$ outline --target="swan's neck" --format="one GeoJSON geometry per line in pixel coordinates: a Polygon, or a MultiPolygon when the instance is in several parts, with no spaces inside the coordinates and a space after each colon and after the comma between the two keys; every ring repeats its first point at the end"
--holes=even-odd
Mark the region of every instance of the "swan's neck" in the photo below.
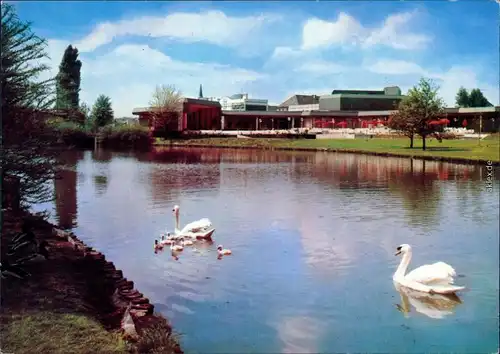
{"type": "Polygon", "coordinates": [[[412,256],[411,251],[409,251],[404,254],[398,267],[393,277],[395,279],[404,277],[412,256]]]}
{"type": "Polygon", "coordinates": [[[176,230],[180,230],[180,218],[179,213],[176,213],[175,216],[175,226],[176,230]]]}

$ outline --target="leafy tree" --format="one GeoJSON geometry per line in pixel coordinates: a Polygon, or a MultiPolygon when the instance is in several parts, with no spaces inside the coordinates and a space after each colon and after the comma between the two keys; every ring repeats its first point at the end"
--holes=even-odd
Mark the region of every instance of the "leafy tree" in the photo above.
{"type": "Polygon", "coordinates": [[[59,72],[56,78],[57,83],[56,86],[56,103],[55,108],[61,110],[78,110],[79,106],[79,97],[81,78],[81,68],[82,64],[80,60],[78,60],[78,49],[69,45],[64,52],[61,63],[59,66],[59,72]]]}
{"type": "Polygon", "coordinates": [[[469,107],[489,107],[493,106],[486,98],[483,94],[481,90],[477,88],[473,89],[472,89],[469,95],[469,107]]]}
{"type": "Polygon", "coordinates": [[[79,107],[80,112],[84,115],[87,120],[90,117],[91,113],[91,108],[86,104],[88,103],[82,102],[79,107]]]}
{"type": "Polygon", "coordinates": [[[460,87],[457,93],[456,98],[456,106],[464,108],[469,107],[469,102],[470,102],[469,98],[469,94],[467,90],[463,87],[460,87]]]}
{"type": "Polygon", "coordinates": [[[434,135],[441,129],[440,125],[429,124],[433,121],[436,121],[444,111],[444,101],[438,95],[438,88],[429,80],[422,78],[417,86],[410,89],[405,97],[401,100],[399,104],[396,123],[404,129],[401,129],[409,135],[412,132],[421,136],[423,141],[422,149],[426,151],[426,138],[430,135],[434,135]]]}
{"type": "Polygon", "coordinates": [[[484,95],[481,90],[477,88],[472,89],[469,94],[465,88],[461,87],[458,91],[456,97],[456,105],[463,108],[468,107],[489,107],[493,106],[484,95]]]}
{"type": "Polygon", "coordinates": [[[97,99],[93,106],[91,116],[94,128],[97,128],[105,126],[113,122],[114,117],[114,113],[112,107],[111,101],[109,97],[104,95],[100,95],[97,99]]]}
{"type": "Polygon", "coordinates": [[[397,130],[410,139],[410,148],[414,148],[414,137],[416,134],[416,129],[412,121],[411,121],[405,116],[403,110],[402,112],[400,108],[397,112],[392,114],[388,122],[388,127],[391,129],[397,130]]]}
{"type": "Polygon", "coordinates": [[[150,101],[150,105],[152,112],[151,118],[152,120],[152,126],[156,129],[166,129],[170,123],[175,122],[179,117],[183,110],[183,97],[181,92],[172,85],[158,85],[152,95],[152,99],[150,101]]]}
{"type": "Polygon", "coordinates": [[[40,64],[40,60],[47,58],[45,40],[37,36],[32,32],[30,23],[20,20],[11,4],[1,3],[2,16],[1,21],[1,87],[2,133],[2,152],[1,165],[3,197],[9,196],[16,199],[11,206],[27,206],[31,204],[52,200],[53,196],[49,183],[54,177],[56,162],[56,154],[51,147],[53,143],[51,129],[46,122],[50,113],[49,108],[53,105],[54,79],[40,80],[39,76],[49,69],[46,65],[40,64]]]}
{"type": "Polygon", "coordinates": [[[84,102],[83,101],[80,105],[79,110],[84,117],[84,124],[85,128],[90,129],[92,126],[91,111],[91,107],[84,102]]]}

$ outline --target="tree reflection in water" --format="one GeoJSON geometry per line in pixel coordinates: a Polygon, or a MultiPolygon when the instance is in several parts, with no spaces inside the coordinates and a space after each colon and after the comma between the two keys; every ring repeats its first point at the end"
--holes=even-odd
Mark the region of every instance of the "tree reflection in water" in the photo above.
{"type": "Polygon", "coordinates": [[[54,190],[56,217],[58,226],[64,229],[70,229],[77,226],[77,182],[78,178],[77,167],[78,162],[82,160],[84,156],[84,151],[74,150],[62,151],[58,158],[64,163],[64,168],[57,171],[55,180],[54,181],[54,190]]]}
{"type": "Polygon", "coordinates": [[[103,175],[97,175],[93,177],[93,182],[95,190],[97,196],[102,196],[106,192],[108,185],[108,177],[103,175]]]}

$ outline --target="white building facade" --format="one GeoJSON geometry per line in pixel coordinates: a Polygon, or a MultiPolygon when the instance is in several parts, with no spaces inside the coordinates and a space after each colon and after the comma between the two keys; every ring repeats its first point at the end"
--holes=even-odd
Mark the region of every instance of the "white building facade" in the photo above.
{"type": "Polygon", "coordinates": [[[223,111],[268,111],[268,99],[258,99],[248,98],[248,94],[244,93],[245,94],[236,94],[231,96],[219,98],[215,98],[211,99],[219,102],[223,111]]]}

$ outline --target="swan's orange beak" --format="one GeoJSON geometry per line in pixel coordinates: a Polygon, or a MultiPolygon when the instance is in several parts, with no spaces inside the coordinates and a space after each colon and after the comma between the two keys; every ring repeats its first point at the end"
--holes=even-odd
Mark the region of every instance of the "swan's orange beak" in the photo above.
{"type": "Polygon", "coordinates": [[[397,256],[401,254],[401,250],[399,250],[393,255],[397,256]]]}

